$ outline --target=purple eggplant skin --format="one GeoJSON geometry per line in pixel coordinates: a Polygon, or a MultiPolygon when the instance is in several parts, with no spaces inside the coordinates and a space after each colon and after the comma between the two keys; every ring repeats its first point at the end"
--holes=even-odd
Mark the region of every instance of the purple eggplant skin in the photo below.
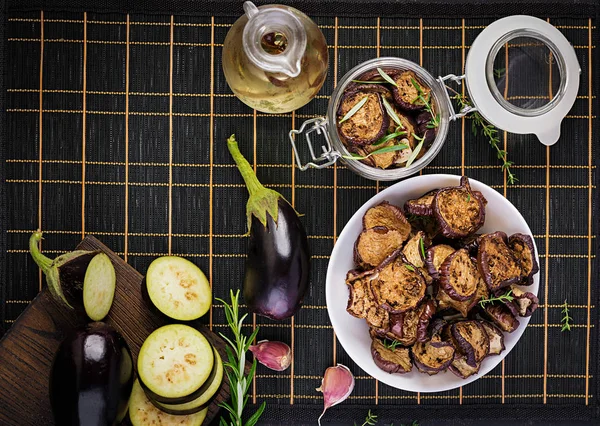
{"type": "Polygon", "coordinates": [[[73,330],[60,345],[53,362],[50,380],[50,398],[55,424],[63,426],[111,426],[119,424],[125,416],[134,378],[133,363],[130,350],[125,340],[115,329],[105,323],[95,322],[73,330]]]}
{"type": "Polygon", "coordinates": [[[271,216],[267,216],[267,227],[263,226],[259,219],[253,216],[250,232],[250,241],[243,286],[243,297],[251,312],[276,320],[281,320],[291,317],[300,308],[302,300],[309,287],[309,254],[307,234],[295,210],[281,197],[278,201],[278,218],[276,224],[271,216]]]}

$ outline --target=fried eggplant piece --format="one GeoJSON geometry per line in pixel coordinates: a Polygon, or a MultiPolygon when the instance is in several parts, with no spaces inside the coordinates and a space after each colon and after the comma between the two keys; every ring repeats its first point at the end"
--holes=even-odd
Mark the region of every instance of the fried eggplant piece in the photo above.
{"type": "Polygon", "coordinates": [[[419,309],[419,316],[417,326],[416,334],[416,338],[417,342],[424,342],[428,340],[428,330],[430,322],[436,311],[437,306],[434,300],[428,299],[423,303],[419,309]]]}
{"type": "Polygon", "coordinates": [[[482,201],[473,194],[467,176],[462,176],[459,187],[449,187],[441,189],[435,195],[432,206],[434,215],[440,226],[440,230],[443,236],[454,239],[465,237],[477,231],[483,225],[485,218],[485,208],[482,201]]]}
{"type": "Polygon", "coordinates": [[[476,198],[480,199],[484,206],[485,207],[487,206],[488,202],[486,198],[484,196],[480,191],[472,191],[476,198]]]}
{"type": "Polygon", "coordinates": [[[375,302],[370,297],[368,285],[364,277],[357,277],[354,275],[360,275],[353,271],[349,271],[346,278],[346,283],[349,289],[349,295],[347,307],[346,309],[348,313],[357,318],[366,318],[368,312],[372,307],[376,307],[375,302]]]}
{"type": "Polygon", "coordinates": [[[425,264],[430,275],[434,280],[440,278],[440,268],[442,264],[448,256],[455,252],[455,249],[451,246],[442,244],[431,247],[426,251],[426,255],[425,264]]]}
{"type": "MultiPolygon", "coordinates": [[[[398,155],[399,151],[394,151],[390,152],[386,152],[372,155],[364,160],[370,160],[368,164],[374,167],[382,169],[387,169],[395,165],[398,155]]],[[[389,147],[393,146],[399,143],[396,139],[392,139],[378,145],[367,145],[362,148],[366,154],[361,154],[364,156],[382,148],[389,147]]]]}
{"type": "Polygon", "coordinates": [[[399,313],[407,311],[416,307],[425,297],[427,285],[423,276],[415,266],[409,263],[403,255],[399,254],[393,261],[390,261],[380,268],[377,268],[377,275],[369,281],[370,290],[379,306],[387,310],[391,313],[399,313]]]}
{"type": "Polygon", "coordinates": [[[454,358],[448,369],[457,376],[463,379],[465,379],[473,375],[478,373],[481,365],[481,363],[476,363],[474,367],[467,363],[467,358],[464,356],[458,356],[456,353],[454,358]]]}
{"type": "Polygon", "coordinates": [[[411,237],[406,243],[402,251],[407,260],[412,264],[420,268],[425,267],[424,258],[424,254],[426,257],[426,251],[429,246],[430,242],[423,231],[419,231],[411,237]]]}
{"type": "Polygon", "coordinates": [[[338,110],[338,131],[340,136],[345,143],[350,146],[357,146],[361,147],[375,142],[383,136],[388,128],[390,119],[385,109],[381,99],[381,94],[374,92],[351,91],[345,94],[338,110]],[[365,98],[367,97],[366,103],[348,119],[340,123],[344,116],[354,107],[365,98]]]}
{"type": "Polygon", "coordinates": [[[511,333],[517,329],[520,323],[517,319],[511,312],[504,304],[497,304],[493,305],[489,304],[482,309],[481,314],[488,319],[505,332],[511,333]]]}
{"type": "Polygon", "coordinates": [[[461,239],[457,243],[458,248],[464,248],[468,250],[470,255],[475,257],[477,256],[480,240],[480,239],[484,234],[473,234],[461,239]]]}
{"type": "Polygon", "coordinates": [[[424,147],[429,147],[433,142],[437,134],[437,127],[432,127],[431,122],[432,118],[432,114],[427,111],[422,111],[417,115],[415,120],[417,125],[417,131],[418,135],[424,139],[424,147]]]}
{"type": "Polygon", "coordinates": [[[379,329],[384,329],[389,328],[389,324],[390,316],[389,312],[384,309],[378,307],[374,305],[367,310],[366,314],[365,319],[368,325],[371,327],[379,329]]]}
{"type": "Polygon", "coordinates": [[[484,281],[481,278],[478,283],[476,292],[471,298],[465,301],[458,301],[448,296],[441,287],[437,289],[436,298],[439,302],[438,306],[439,310],[454,309],[459,312],[465,318],[469,315],[469,311],[475,307],[481,299],[485,299],[489,297],[489,291],[484,281]]]}
{"type": "Polygon", "coordinates": [[[460,249],[446,257],[439,269],[439,278],[440,286],[448,296],[458,301],[466,301],[472,298],[476,292],[480,277],[476,264],[471,259],[466,249],[460,249]]]}
{"type": "Polygon", "coordinates": [[[489,342],[490,347],[488,356],[501,354],[500,353],[505,350],[504,339],[504,334],[497,326],[490,322],[486,321],[480,321],[481,326],[482,325],[488,336],[489,342]]]}
{"type": "Polygon", "coordinates": [[[371,354],[376,365],[381,369],[389,373],[409,373],[412,369],[412,364],[410,356],[410,349],[405,347],[397,346],[393,349],[386,347],[380,339],[374,338],[371,345],[371,354]]]}
{"type": "MultiPolygon", "coordinates": [[[[411,346],[416,342],[421,310],[417,308],[402,313],[390,315],[389,331],[390,331],[392,338],[405,346],[411,346]]],[[[390,334],[387,334],[388,338],[390,334]]]]}
{"type": "Polygon", "coordinates": [[[388,229],[399,231],[405,241],[409,237],[411,230],[411,225],[400,208],[385,201],[367,210],[363,218],[363,228],[368,229],[376,227],[385,227],[388,229]]]}
{"type": "Polygon", "coordinates": [[[390,75],[397,85],[392,87],[392,91],[395,103],[402,109],[406,111],[417,111],[423,109],[424,105],[419,99],[419,93],[412,80],[419,86],[426,100],[429,98],[430,88],[420,82],[414,72],[410,71],[404,71],[399,73],[394,73],[390,75]]]}
{"type": "Polygon", "coordinates": [[[427,193],[416,199],[412,199],[407,201],[404,205],[405,211],[409,214],[420,216],[433,216],[433,208],[432,206],[434,197],[438,190],[434,190],[427,193]]]}
{"type": "Polygon", "coordinates": [[[529,292],[525,292],[515,286],[511,286],[513,300],[505,304],[511,311],[515,316],[526,317],[531,316],[538,307],[539,303],[539,299],[533,293],[529,292]]]}
{"type": "Polygon", "coordinates": [[[508,246],[517,262],[519,263],[521,270],[521,274],[523,277],[520,283],[522,285],[529,285],[533,284],[533,277],[539,270],[539,266],[535,254],[534,244],[531,236],[519,233],[511,235],[508,241],[508,246]]]}
{"type": "Polygon", "coordinates": [[[481,324],[474,320],[467,320],[454,323],[450,327],[450,331],[454,345],[459,352],[466,357],[466,362],[469,366],[474,367],[488,355],[490,350],[490,345],[488,336],[485,330],[481,324]]]}
{"type": "Polygon", "coordinates": [[[521,267],[519,263],[515,258],[512,252],[506,244],[507,240],[505,233],[499,231],[494,233],[483,236],[480,240],[477,259],[480,273],[487,285],[490,291],[494,292],[511,284],[519,282],[522,276],[521,267]]]}
{"type": "Polygon", "coordinates": [[[455,349],[452,344],[442,341],[439,335],[434,335],[431,340],[423,342],[418,342],[412,347],[412,351],[414,363],[418,370],[429,375],[434,375],[447,369],[454,359],[455,349]]]}
{"type": "Polygon", "coordinates": [[[364,230],[359,236],[355,244],[354,252],[355,258],[355,262],[365,268],[374,267],[380,264],[389,256],[401,248],[404,241],[403,235],[399,231],[380,226],[364,230]]]}

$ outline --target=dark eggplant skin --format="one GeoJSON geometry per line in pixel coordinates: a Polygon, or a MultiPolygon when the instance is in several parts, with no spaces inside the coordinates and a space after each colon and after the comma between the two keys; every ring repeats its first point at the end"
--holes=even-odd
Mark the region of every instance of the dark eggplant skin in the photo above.
{"type": "Polygon", "coordinates": [[[253,215],[250,233],[250,240],[243,287],[243,297],[251,312],[276,320],[281,320],[291,317],[300,308],[302,300],[309,286],[309,252],[306,232],[296,212],[288,202],[281,198],[278,201],[277,225],[269,214],[267,217],[267,227],[263,226],[257,217],[253,215]]]}
{"type": "Polygon", "coordinates": [[[73,330],[60,345],[54,359],[50,380],[50,397],[55,423],[62,426],[111,426],[119,424],[126,414],[134,377],[133,363],[130,350],[125,340],[115,329],[104,323],[96,322],[73,330]]]}

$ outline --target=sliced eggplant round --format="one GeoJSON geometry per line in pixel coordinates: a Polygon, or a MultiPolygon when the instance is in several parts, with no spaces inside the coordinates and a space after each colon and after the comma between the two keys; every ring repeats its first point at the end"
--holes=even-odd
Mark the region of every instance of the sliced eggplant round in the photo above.
{"type": "Polygon", "coordinates": [[[450,326],[450,331],[454,344],[458,351],[466,357],[466,361],[469,366],[474,367],[488,355],[490,350],[489,338],[485,330],[481,324],[474,320],[458,321],[450,326]]]}
{"type": "Polygon", "coordinates": [[[429,323],[436,312],[436,304],[433,300],[429,299],[423,303],[419,309],[419,317],[417,326],[416,337],[416,342],[424,342],[429,339],[428,332],[429,323]]]}
{"type": "Polygon", "coordinates": [[[185,416],[181,415],[174,416],[158,409],[152,403],[147,397],[138,380],[134,384],[129,403],[129,418],[133,426],[164,425],[193,426],[201,426],[208,412],[208,408],[204,408],[201,412],[185,416]]]}
{"type": "Polygon", "coordinates": [[[138,374],[147,394],[156,401],[166,403],[182,403],[189,402],[199,397],[202,392],[202,385],[209,379],[214,367],[214,355],[212,347],[206,338],[197,330],[189,326],[180,324],[172,324],[161,327],[150,334],[143,344],[139,353],[137,366],[138,374]]]}
{"type": "Polygon", "coordinates": [[[505,350],[504,339],[504,334],[497,326],[490,322],[486,321],[479,321],[485,330],[489,340],[489,345],[490,347],[488,356],[493,355],[497,355],[505,350]]]}
{"type": "Polygon", "coordinates": [[[404,346],[411,346],[417,341],[417,332],[420,315],[420,310],[417,308],[402,313],[390,315],[388,328],[389,332],[382,333],[381,336],[387,336],[387,337],[397,341],[404,346]]]}
{"type": "Polygon", "coordinates": [[[440,244],[441,245],[436,245],[430,248],[426,251],[426,255],[425,264],[430,275],[434,280],[439,279],[440,275],[440,268],[441,266],[448,256],[455,252],[454,248],[448,245],[440,244]]]}
{"type": "Polygon", "coordinates": [[[491,305],[487,304],[481,311],[482,315],[499,327],[502,331],[506,332],[511,333],[517,329],[520,323],[517,319],[511,312],[504,304],[491,305]]]}
{"type": "Polygon", "coordinates": [[[198,319],[208,311],[212,303],[212,293],[209,282],[203,272],[193,263],[181,257],[173,256],[164,256],[156,259],[151,263],[148,269],[145,282],[149,298],[159,311],[175,320],[186,321],[198,319]]]}
{"type": "Polygon", "coordinates": [[[379,306],[387,310],[391,313],[400,313],[412,309],[418,305],[425,296],[427,285],[424,278],[415,266],[411,264],[400,254],[391,262],[386,265],[378,271],[377,278],[373,278],[369,283],[371,292],[379,306]]]}
{"type": "Polygon", "coordinates": [[[421,90],[425,99],[428,100],[430,93],[430,89],[426,85],[422,84],[413,71],[404,71],[402,72],[397,72],[392,75],[391,76],[397,85],[392,88],[395,103],[402,109],[406,111],[416,111],[424,109],[424,103],[419,98],[419,90],[415,87],[415,83],[421,90]]]}
{"type": "Polygon", "coordinates": [[[521,274],[523,277],[520,283],[522,285],[529,285],[533,284],[533,277],[539,270],[539,266],[536,259],[534,245],[532,238],[528,235],[518,233],[511,236],[508,240],[508,246],[521,268],[521,274]]]}
{"type": "Polygon", "coordinates": [[[371,327],[379,329],[384,329],[389,327],[390,315],[388,311],[382,308],[378,307],[373,304],[367,311],[365,317],[367,324],[371,327]]]}
{"type": "Polygon", "coordinates": [[[368,286],[364,278],[353,278],[349,272],[347,276],[346,283],[349,289],[349,293],[348,304],[346,309],[348,313],[358,318],[365,318],[370,308],[376,305],[371,299],[369,293],[368,286]]]}
{"type": "Polygon", "coordinates": [[[403,241],[407,239],[411,231],[411,226],[401,209],[396,206],[384,201],[376,206],[370,208],[365,214],[363,218],[363,225],[364,229],[369,229],[377,227],[383,227],[400,232],[403,238],[403,241]]]}
{"type": "Polygon", "coordinates": [[[481,237],[479,245],[477,260],[480,273],[487,285],[490,291],[494,292],[511,284],[519,282],[522,276],[519,262],[517,261],[506,243],[506,235],[502,232],[496,232],[481,237]]]}
{"type": "Polygon", "coordinates": [[[412,348],[412,352],[414,363],[418,370],[429,375],[434,375],[447,369],[454,359],[455,350],[452,344],[442,341],[439,336],[434,336],[432,339],[425,342],[417,342],[412,348]]]}
{"type": "Polygon", "coordinates": [[[472,261],[466,249],[460,249],[446,257],[439,270],[439,281],[441,287],[449,297],[459,301],[466,301],[472,298],[476,292],[480,277],[477,267],[472,261]]]}
{"type": "Polygon", "coordinates": [[[476,363],[474,367],[467,362],[467,358],[463,356],[457,356],[456,354],[453,360],[448,369],[457,376],[463,379],[465,379],[473,375],[478,373],[481,365],[481,363],[476,363]]]}
{"type": "Polygon", "coordinates": [[[513,301],[506,303],[507,307],[515,307],[510,311],[515,315],[523,317],[527,317],[532,315],[534,311],[538,308],[539,304],[539,299],[533,293],[529,292],[524,292],[516,286],[511,286],[512,291],[513,301]]]}
{"type": "Polygon", "coordinates": [[[412,264],[422,269],[425,265],[424,261],[426,256],[426,251],[430,244],[430,240],[427,237],[423,231],[419,231],[411,237],[406,243],[402,251],[406,259],[412,264]]]}
{"type": "Polygon", "coordinates": [[[456,243],[458,248],[464,248],[468,250],[470,255],[475,257],[477,256],[480,240],[480,238],[485,234],[472,234],[460,240],[456,243]]]}
{"type": "Polygon", "coordinates": [[[98,253],[90,262],[87,267],[83,284],[83,302],[86,313],[91,320],[96,321],[102,321],[108,314],[113,302],[116,285],[116,275],[114,267],[109,257],[104,253],[98,253]]]}
{"type": "Polygon", "coordinates": [[[432,118],[432,114],[427,111],[422,111],[417,115],[415,120],[417,125],[416,131],[424,140],[424,146],[427,147],[431,146],[437,134],[437,127],[433,127],[431,123],[432,118]]]}
{"type": "Polygon", "coordinates": [[[381,369],[389,373],[409,373],[412,369],[412,364],[410,356],[410,349],[408,348],[398,346],[393,349],[385,347],[381,340],[374,338],[371,345],[371,354],[376,365],[381,369]]]}
{"type": "Polygon", "coordinates": [[[404,241],[403,236],[399,231],[380,226],[364,230],[359,236],[355,245],[355,259],[356,263],[364,267],[374,267],[381,264],[386,258],[401,248],[404,241]]]}
{"type": "Polygon", "coordinates": [[[434,190],[427,193],[416,199],[409,200],[404,204],[404,208],[407,213],[419,216],[433,216],[433,200],[437,191],[438,190],[434,190]]]}
{"type": "Polygon", "coordinates": [[[435,195],[432,206],[434,215],[439,225],[442,235],[448,238],[463,238],[477,231],[483,225],[485,218],[485,208],[482,201],[474,195],[471,189],[467,178],[462,176],[460,186],[441,189],[435,195]]]}
{"type": "Polygon", "coordinates": [[[370,92],[353,91],[345,94],[338,110],[338,132],[347,145],[364,146],[375,142],[385,135],[386,130],[388,129],[390,120],[382,101],[380,93],[370,92]],[[351,110],[359,105],[358,110],[345,120],[344,118],[351,110]],[[364,102],[361,107],[360,102],[364,102]],[[366,96],[367,100],[363,101],[366,96]]]}

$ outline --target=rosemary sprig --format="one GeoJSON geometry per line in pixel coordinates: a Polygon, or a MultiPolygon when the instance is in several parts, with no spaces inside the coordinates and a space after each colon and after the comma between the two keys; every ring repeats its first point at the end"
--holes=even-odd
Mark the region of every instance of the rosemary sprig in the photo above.
{"type": "Polygon", "coordinates": [[[230,384],[231,404],[224,402],[218,405],[229,412],[229,422],[222,416],[220,419],[220,426],[253,426],[257,423],[265,408],[267,402],[263,402],[254,414],[244,424],[242,418],[244,409],[248,399],[248,391],[255,373],[257,362],[255,358],[247,375],[245,374],[246,354],[251,344],[255,339],[259,329],[258,326],[249,337],[242,334],[242,326],[247,314],[239,318],[239,289],[235,294],[230,290],[231,305],[221,299],[214,298],[223,304],[228,324],[234,337],[232,341],[222,333],[219,333],[228,344],[226,348],[228,359],[224,364],[230,384]]]}
{"type": "Polygon", "coordinates": [[[562,329],[561,327],[561,332],[567,331],[571,331],[572,319],[572,318],[569,314],[569,310],[567,302],[567,300],[565,300],[563,306],[562,304],[562,308],[561,313],[563,314],[563,318],[561,319],[562,329]]]}
{"type": "Polygon", "coordinates": [[[352,109],[349,110],[339,122],[340,124],[344,122],[353,116],[368,100],[368,96],[364,96],[352,109]]]}
{"type": "Polygon", "coordinates": [[[385,347],[393,351],[394,350],[400,345],[400,342],[396,340],[394,340],[389,343],[386,341],[383,342],[385,347]]]}
{"type": "Polygon", "coordinates": [[[440,123],[440,115],[435,113],[432,107],[431,102],[431,93],[426,100],[425,95],[420,85],[415,79],[411,77],[411,81],[416,90],[418,94],[417,99],[413,100],[413,104],[416,100],[420,100],[420,101],[424,107],[425,111],[429,112],[432,117],[427,125],[427,128],[437,128],[440,123]]]}
{"type": "MultiPolygon", "coordinates": [[[[361,426],[373,426],[377,424],[377,420],[378,416],[373,413],[369,410],[365,419],[361,426]]],[[[358,426],[356,422],[354,422],[354,426],[358,426]]]]}
{"type": "Polygon", "coordinates": [[[512,295],[512,289],[506,293],[499,296],[492,296],[486,299],[482,299],[479,303],[482,308],[488,303],[493,304],[496,302],[500,302],[505,303],[510,302],[514,300],[514,298],[512,295]]]}
{"type": "Polygon", "coordinates": [[[372,155],[376,155],[390,152],[402,150],[408,148],[408,145],[404,144],[397,144],[399,145],[394,145],[386,147],[381,148],[370,153],[368,155],[362,156],[358,154],[345,155],[341,156],[346,159],[355,160],[363,160],[372,156],[372,155]]]}
{"type": "MultiPolygon", "coordinates": [[[[503,163],[502,168],[507,174],[507,183],[511,185],[516,183],[518,180],[515,174],[511,172],[510,167],[515,164],[507,159],[508,152],[500,148],[500,140],[498,134],[498,130],[492,125],[484,120],[482,116],[476,111],[470,114],[472,121],[471,131],[476,137],[478,134],[478,128],[481,128],[483,135],[487,137],[490,145],[496,150],[497,156],[503,163]]],[[[466,97],[455,91],[455,95],[453,99],[457,100],[461,110],[467,107],[472,107],[472,105],[466,97]]]]}

